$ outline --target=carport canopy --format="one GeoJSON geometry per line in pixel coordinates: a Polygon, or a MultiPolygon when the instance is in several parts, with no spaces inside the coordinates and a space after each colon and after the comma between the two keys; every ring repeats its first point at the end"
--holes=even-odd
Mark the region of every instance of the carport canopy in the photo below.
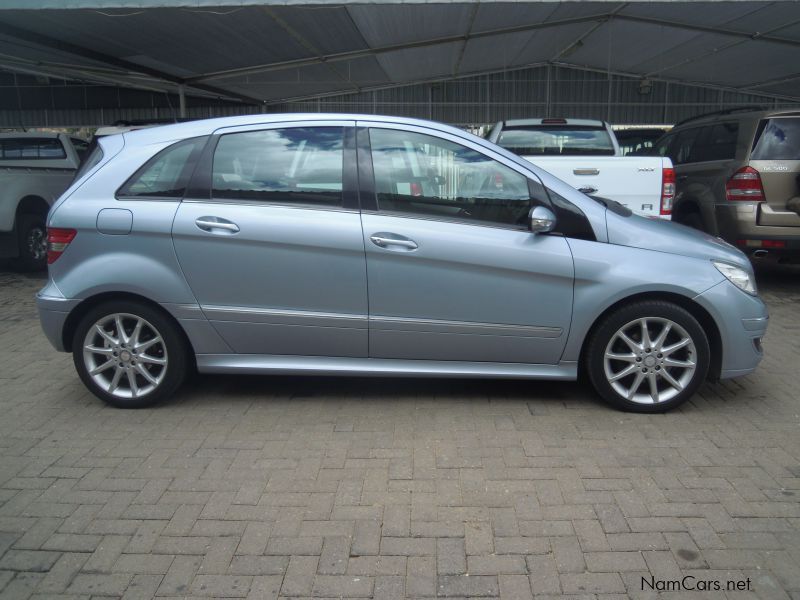
{"type": "Polygon", "coordinates": [[[0,70],[154,90],[183,91],[188,94],[239,100],[256,105],[446,79],[545,64],[576,66],[649,79],[697,84],[766,95],[788,101],[800,101],[800,4],[795,2],[495,2],[483,0],[479,2],[314,2],[254,0],[0,0],[0,70]]]}

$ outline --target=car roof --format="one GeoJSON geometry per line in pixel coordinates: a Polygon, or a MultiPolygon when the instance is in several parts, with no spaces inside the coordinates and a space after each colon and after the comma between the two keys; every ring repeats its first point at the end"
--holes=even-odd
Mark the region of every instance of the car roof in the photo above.
{"type": "Polygon", "coordinates": [[[391,124],[403,124],[427,128],[464,137],[476,137],[460,129],[432,121],[410,118],[363,114],[329,113],[273,113],[271,114],[257,114],[207,119],[145,128],[123,133],[126,143],[141,144],[149,144],[209,135],[221,128],[227,128],[275,124],[285,122],[322,121],[366,121],[391,124]]]}
{"type": "Polygon", "coordinates": [[[775,117],[794,116],[800,116],[800,110],[796,109],[777,109],[755,108],[744,107],[741,109],[728,109],[700,115],[686,119],[676,124],[674,128],[680,128],[696,126],[704,124],[722,121],[751,120],[758,120],[775,117]]]}

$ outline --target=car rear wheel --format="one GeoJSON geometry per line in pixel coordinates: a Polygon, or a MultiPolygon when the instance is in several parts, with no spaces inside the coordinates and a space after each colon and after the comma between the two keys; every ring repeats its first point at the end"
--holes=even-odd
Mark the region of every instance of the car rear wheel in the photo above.
{"type": "Polygon", "coordinates": [[[623,410],[650,413],[667,411],[681,404],[691,397],[706,377],[710,362],[710,349],[706,334],[695,318],[679,305],[660,301],[645,301],[625,306],[604,318],[590,340],[586,357],[588,373],[595,389],[606,401],[623,410]]]}
{"type": "Polygon", "coordinates": [[[18,271],[37,271],[47,269],[47,243],[46,216],[35,214],[21,214],[17,220],[18,253],[16,258],[12,259],[12,267],[18,271]]]}
{"type": "Polygon", "coordinates": [[[110,405],[121,408],[140,408],[149,406],[172,395],[180,386],[186,375],[188,363],[188,352],[180,331],[170,318],[158,310],[139,302],[117,301],[102,304],[90,310],[77,325],[72,344],[73,360],[80,377],[89,390],[110,405]]]}

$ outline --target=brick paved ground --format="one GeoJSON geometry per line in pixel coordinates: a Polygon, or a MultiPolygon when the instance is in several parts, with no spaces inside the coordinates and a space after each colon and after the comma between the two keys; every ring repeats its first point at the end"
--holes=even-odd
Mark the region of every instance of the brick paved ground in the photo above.
{"type": "MultiPolygon", "coordinates": [[[[773,316],[763,367],[751,378],[704,387],[694,402],[666,416],[635,416],[612,411],[576,384],[520,382],[201,377],[192,382],[175,401],[151,410],[123,411],[106,408],[82,388],[68,356],[53,353],[40,331],[31,297],[42,280],[0,272],[0,594],[3,598],[50,597],[355,597],[394,598],[501,596],[508,599],[568,595],[604,598],[655,596],[642,590],[641,577],[752,581],[753,593],[730,593],[727,597],[800,598],[800,347],[800,269],[773,269],[759,274],[773,316]]],[[[698,598],[724,598],[719,592],[696,594],[698,598]]]]}

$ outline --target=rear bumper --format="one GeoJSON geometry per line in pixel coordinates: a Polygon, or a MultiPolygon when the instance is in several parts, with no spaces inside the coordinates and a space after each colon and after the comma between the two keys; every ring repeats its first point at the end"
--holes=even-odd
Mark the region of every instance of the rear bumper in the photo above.
{"type": "Polygon", "coordinates": [[[80,301],[63,298],[54,284],[50,283],[37,293],[36,302],[42,329],[45,335],[55,349],[62,352],[66,351],[63,336],[65,324],[70,313],[80,301]]]}
{"type": "Polygon", "coordinates": [[[800,256],[800,227],[786,226],[766,226],[758,224],[758,207],[756,203],[742,203],[738,205],[731,203],[715,205],[715,212],[718,230],[721,237],[747,254],[752,254],[757,251],[766,251],[769,255],[780,256],[800,256]]]}
{"type": "Polygon", "coordinates": [[[720,375],[721,379],[736,377],[750,373],[756,368],[763,358],[762,341],[766,332],[769,318],[767,308],[761,299],[744,293],[727,280],[718,284],[695,298],[713,317],[718,326],[722,345],[722,355],[720,375]]]}

